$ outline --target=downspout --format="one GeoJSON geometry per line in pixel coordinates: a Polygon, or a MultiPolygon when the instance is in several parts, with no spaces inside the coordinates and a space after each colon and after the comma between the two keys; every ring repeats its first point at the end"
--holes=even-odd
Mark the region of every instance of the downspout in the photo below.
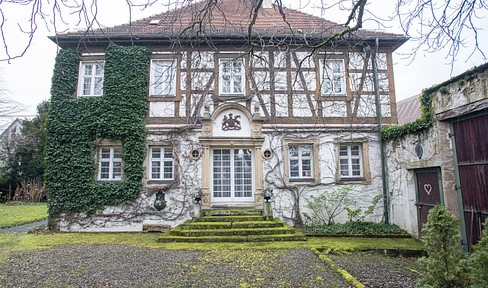
{"type": "Polygon", "coordinates": [[[379,89],[377,68],[376,57],[378,51],[379,41],[377,37],[375,40],[375,48],[374,52],[372,56],[372,62],[373,68],[374,82],[376,101],[376,109],[378,122],[379,134],[380,149],[381,157],[382,179],[383,198],[384,210],[384,219],[386,224],[389,224],[389,214],[387,194],[386,179],[386,166],[384,152],[384,145],[383,141],[381,137],[382,119],[381,112],[381,106],[379,93],[379,89]]]}

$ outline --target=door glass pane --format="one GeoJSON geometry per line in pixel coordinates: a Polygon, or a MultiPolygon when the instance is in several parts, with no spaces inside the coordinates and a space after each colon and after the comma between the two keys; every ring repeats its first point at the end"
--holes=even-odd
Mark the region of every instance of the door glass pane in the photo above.
{"type": "Polygon", "coordinates": [[[252,176],[252,151],[249,149],[214,149],[212,158],[213,162],[213,166],[212,170],[213,176],[213,197],[220,198],[226,197],[231,198],[235,198],[252,197],[253,185],[252,176]]]}

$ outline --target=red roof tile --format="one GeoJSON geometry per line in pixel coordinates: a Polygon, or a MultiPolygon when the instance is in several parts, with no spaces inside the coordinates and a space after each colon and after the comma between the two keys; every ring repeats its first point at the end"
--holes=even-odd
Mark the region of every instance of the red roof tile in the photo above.
{"type": "Polygon", "coordinates": [[[422,113],[421,111],[420,104],[419,95],[418,95],[407,98],[401,101],[397,102],[397,110],[398,124],[401,125],[412,122],[421,117],[422,113]]]}
{"type": "MultiPolygon", "coordinates": [[[[210,14],[205,16],[205,7],[209,1],[203,1],[126,24],[113,27],[90,31],[87,35],[83,32],[69,32],[58,36],[103,36],[107,37],[128,35],[143,36],[157,35],[169,37],[180,36],[224,36],[229,38],[236,37],[242,37],[248,35],[248,27],[250,22],[252,7],[254,0],[217,0],[210,14]],[[150,24],[152,20],[159,20],[158,24],[150,24]],[[203,16],[205,21],[198,22],[203,16]]],[[[274,5],[270,8],[261,8],[253,29],[253,34],[263,36],[281,35],[286,36],[295,33],[302,36],[313,37],[324,37],[342,31],[345,27],[319,17],[283,7],[283,13],[287,21],[285,21],[277,6],[274,5]]],[[[386,33],[369,30],[361,29],[354,36],[370,38],[397,38],[402,43],[407,39],[402,35],[386,33]]]]}

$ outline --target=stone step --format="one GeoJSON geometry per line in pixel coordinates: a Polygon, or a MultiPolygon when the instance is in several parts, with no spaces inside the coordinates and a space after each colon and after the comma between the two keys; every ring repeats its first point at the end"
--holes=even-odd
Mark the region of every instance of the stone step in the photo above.
{"type": "Polygon", "coordinates": [[[253,216],[205,216],[201,217],[196,220],[196,223],[201,222],[247,222],[254,221],[252,222],[261,221],[265,221],[267,217],[263,216],[257,216],[251,215],[253,216]]]}
{"type": "Polygon", "coordinates": [[[189,237],[168,235],[164,235],[159,238],[158,242],[162,243],[177,242],[196,243],[213,242],[261,242],[284,241],[306,241],[305,235],[301,233],[296,233],[292,234],[286,234],[264,235],[237,236],[217,236],[195,237],[189,237]]]}
{"type": "Polygon", "coordinates": [[[259,228],[237,229],[229,229],[207,230],[209,229],[196,230],[174,229],[170,231],[170,235],[179,236],[195,237],[220,236],[238,236],[261,235],[265,235],[288,234],[294,234],[296,230],[289,228],[280,227],[276,228],[259,228]]]}
{"type": "Polygon", "coordinates": [[[263,210],[255,209],[219,209],[215,210],[202,210],[202,216],[263,216],[263,210]]]}
{"type": "Polygon", "coordinates": [[[192,222],[186,223],[186,222],[182,225],[184,229],[208,229],[212,230],[219,229],[230,229],[235,228],[233,229],[256,228],[266,228],[283,227],[283,223],[280,221],[243,221],[241,222],[192,222]]]}

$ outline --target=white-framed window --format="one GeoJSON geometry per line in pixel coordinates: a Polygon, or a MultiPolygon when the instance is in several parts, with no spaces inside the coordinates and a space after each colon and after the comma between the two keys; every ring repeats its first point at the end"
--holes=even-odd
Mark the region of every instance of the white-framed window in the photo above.
{"type": "Polygon", "coordinates": [[[150,91],[150,96],[156,96],[171,97],[176,96],[177,72],[177,61],[171,60],[155,60],[151,60],[150,91]]]}
{"type": "Polygon", "coordinates": [[[362,149],[361,145],[354,144],[356,145],[340,145],[339,157],[339,161],[340,171],[341,178],[359,178],[363,177],[362,153],[362,149]]]}
{"type": "Polygon", "coordinates": [[[319,76],[320,74],[321,94],[323,96],[345,96],[346,94],[345,64],[344,59],[320,59],[320,69],[319,76]]]}
{"type": "Polygon", "coordinates": [[[313,167],[312,163],[313,159],[312,150],[313,150],[311,145],[294,145],[288,147],[289,172],[290,179],[308,179],[313,178],[313,167]]]}
{"type": "Polygon", "coordinates": [[[150,147],[150,171],[149,180],[174,180],[174,170],[173,147],[150,147]]]}
{"type": "Polygon", "coordinates": [[[233,59],[223,58],[219,60],[219,95],[244,95],[245,91],[245,68],[243,59],[233,59]]]}
{"type": "Polygon", "coordinates": [[[79,97],[96,96],[101,96],[103,92],[104,63],[103,61],[80,61],[79,76],[78,95],[79,97]]]}
{"type": "Polygon", "coordinates": [[[102,181],[106,181],[121,180],[122,178],[122,166],[121,149],[116,147],[112,148],[108,147],[102,147],[99,151],[99,172],[98,179],[102,181]]]}

